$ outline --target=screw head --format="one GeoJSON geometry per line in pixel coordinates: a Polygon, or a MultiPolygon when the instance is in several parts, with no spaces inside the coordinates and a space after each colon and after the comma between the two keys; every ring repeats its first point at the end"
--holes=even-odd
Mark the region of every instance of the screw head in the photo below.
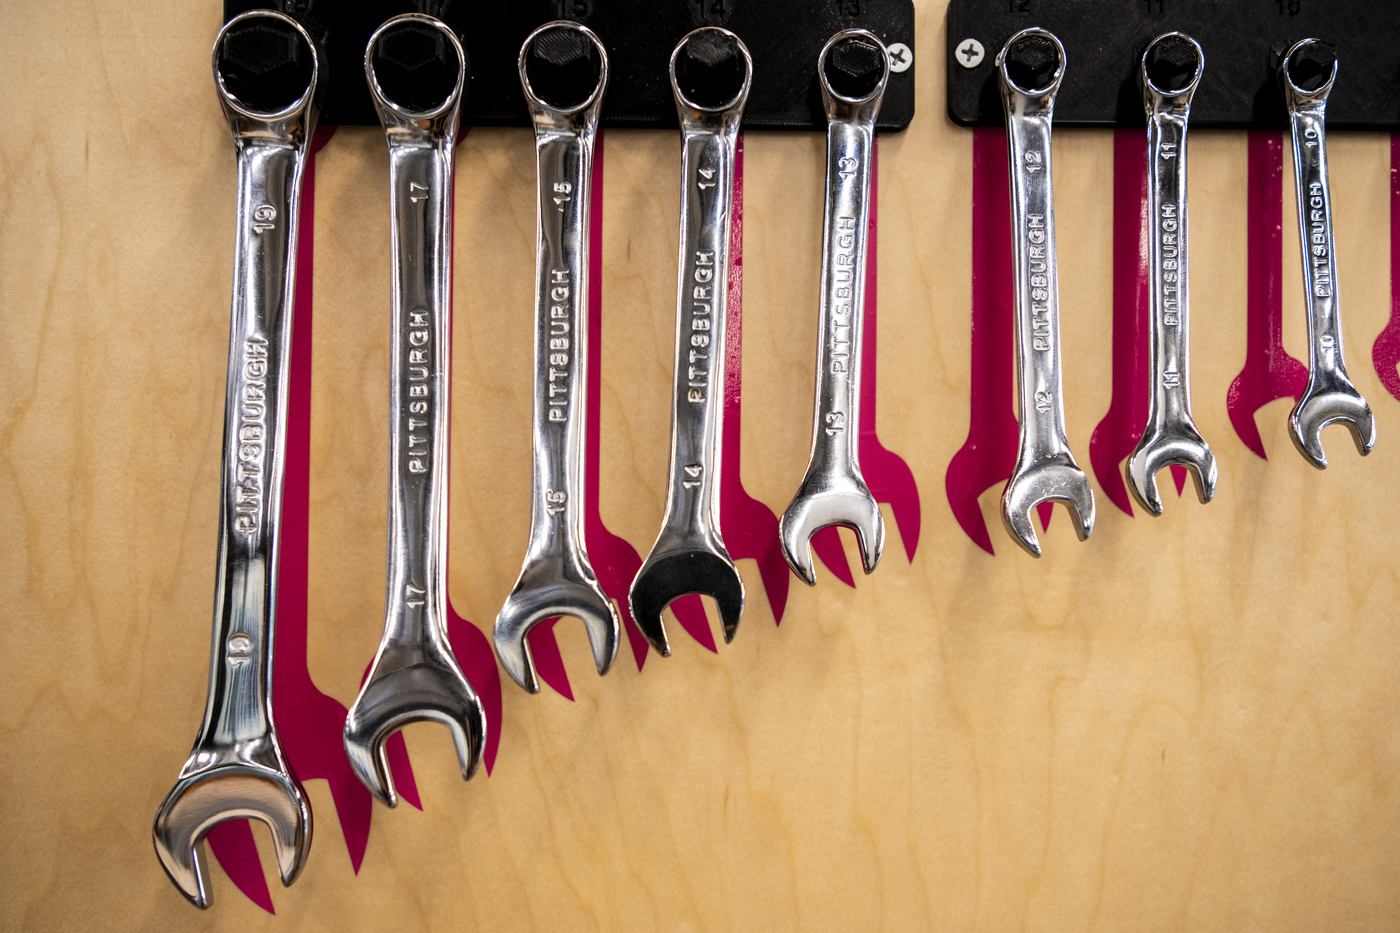
{"type": "Polygon", "coordinates": [[[906,71],[913,65],[913,52],[905,43],[896,42],[887,46],[887,51],[890,61],[890,72],[895,73],[901,73],[906,71]]]}
{"type": "Polygon", "coordinates": [[[982,63],[985,57],[984,45],[974,38],[967,38],[958,44],[955,52],[955,56],[960,65],[967,69],[973,69],[982,63]]]}

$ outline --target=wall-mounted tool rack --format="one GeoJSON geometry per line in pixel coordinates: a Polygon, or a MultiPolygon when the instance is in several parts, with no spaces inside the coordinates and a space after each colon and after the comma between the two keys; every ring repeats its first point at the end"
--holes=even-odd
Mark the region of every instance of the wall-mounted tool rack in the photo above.
{"type": "Polygon", "coordinates": [[[1328,103],[1327,129],[1400,130],[1400,4],[1389,0],[951,0],[947,15],[947,109],[954,122],[968,126],[1000,126],[1005,124],[994,64],[996,55],[1011,34],[1034,25],[1050,30],[1063,42],[1067,58],[1066,74],[1055,104],[1055,126],[1144,126],[1144,112],[1137,74],[1140,56],[1152,38],[1174,29],[1190,35],[1202,46],[1206,66],[1191,108],[1193,128],[1286,129],[1287,119],[1275,70],[1280,56],[1300,38],[1317,38],[1336,46],[1341,71],[1328,103]]]}
{"type": "Polygon", "coordinates": [[[722,26],[735,32],[746,44],[754,62],[754,79],[743,122],[746,129],[826,130],[816,69],[819,52],[833,33],[846,28],[868,28],[888,45],[901,44],[884,98],[878,128],[889,132],[905,129],[914,116],[914,9],[912,0],[520,0],[503,3],[481,3],[458,0],[280,0],[271,3],[224,0],[224,21],[253,8],[275,9],[296,18],[320,44],[327,62],[327,81],[321,123],[378,125],[365,82],[363,56],[370,34],[389,17],[408,12],[428,13],[445,21],[461,39],[470,61],[471,81],[460,118],[464,126],[530,126],[517,71],[517,55],[528,34],[547,21],[567,18],[587,26],[597,34],[608,51],[610,74],[600,120],[603,127],[675,129],[677,119],[668,76],[669,57],[682,36],[700,26],[722,26]]]}

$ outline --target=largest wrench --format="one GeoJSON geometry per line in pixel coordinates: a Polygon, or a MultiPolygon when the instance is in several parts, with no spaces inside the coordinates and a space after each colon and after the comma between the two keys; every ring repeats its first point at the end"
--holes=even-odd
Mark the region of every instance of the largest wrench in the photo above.
{"type": "Polygon", "coordinates": [[[584,621],[599,674],[606,673],[615,658],[620,631],[618,612],[597,581],[583,543],[583,444],[587,351],[587,317],[582,308],[588,285],[586,229],[594,140],[608,72],[607,57],[601,42],[590,30],[573,22],[560,21],[544,25],[526,39],[519,57],[519,74],[535,128],[538,185],[535,350],[534,432],[530,538],[521,575],[495,621],[494,642],[503,667],[517,683],[532,694],[540,690],[526,637],[532,626],[551,616],[572,615],[584,621]]]}
{"type": "Polygon", "coordinates": [[[396,807],[397,799],[385,749],[385,740],[408,723],[427,720],[444,724],[452,735],[464,779],[469,779],[479,763],[487,725],[481,702],[458,665],[445,634],[450,365],[451,215],[454,146],[468,69],[466,57],[456,36],[440,20],[420,14],[403,14],[384,23],[368,42],[364,64],[372,98],[385,130],[389,152],[393,293],[388,572],[384,633],[370,671],[346,719],[343,736],[346,753],[357,776],[380,802],[396,807]]]}
{"type": "Polygon", "coordinates": [[[1016,351],[1020,438],[1016,465],[1002,495],[1002,518],[1013,537],[1034,557],[1042,553],[1031,519],[1031,510],[1043,501],[1064,501],[1074,515],[1076,532],[1082,541],[1091,533],[1095,515],[1094,498],[1088,480],[1071,453],[1065,431],[1059,338],[1057,269],[1050,146],[1054,99],[1063,76],[1066,59],[1060,40],[1044,29],[1032,28],[1013,34],[996,58],[1007,122],[1012,200],[1012,234],[1015,246],[1016,351]],[[1025,89],[1013,76],[1013,71],[1034,86],[1025,89]]]}
{"type": "Polygon", "coordinates": [[[1322,470],[1328,463],[1320,441],[1322,429],[1337,420],[1347,425],[1360,455],[1368,455],[1376,441],[1376,428],[1371,410],[1345,372],[1325,141],[1325,113],[1327,100],[1336,79],[1339,63],[1329,45],[1307,38],[1292,46],[1279,64],[1279,75],[1290,117],[1309,337],[1309,372],[1307,384],[1290,415],[1290,432],[1296,446],[1310,464],[1322,470]]]}
{"type": "Polygon", "coordinates": [[[311,811],[304,791],[289,767],[275,731],[271,698],[285,415],[294,279],[290,258],[296,243],[301,181],[310,138],[318,116],[318,54],[309,36],[293,19],[275,12],[253,11],[234,18],[219,33],[212,53],[217,92],[234,136],[238,170],[237,223],[223,458],[216,599],[206,712],[191,754],[157,813],[153,825],[153,845],[168,876],[197,907],[207,908],[211,902],[202,839],[213,826],[228,819],[254,818],[270,827],[280,879],[289,886],[302,870],[312,837],[311,811]]]}

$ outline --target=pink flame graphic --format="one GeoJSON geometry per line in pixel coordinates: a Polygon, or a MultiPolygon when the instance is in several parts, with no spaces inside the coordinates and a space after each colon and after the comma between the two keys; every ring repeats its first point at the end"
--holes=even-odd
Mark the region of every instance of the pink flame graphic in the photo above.
{"type": "Polygon", "coordinates": [[[1226,404],[1233,427],[1249,449],[1262,458],[1268,459],[1253,415],[1263,406],[1279,398],[1299,396],[1306,385],[1307,367],[1284,350],[1282,343],[1282,302],[1281,293],[1282,261],[1283,133],[1268,131],[1250,131],[1248,141],[1247,263],[1248,277],[1246,355],[1245,365],[1228,390],[1226,404]]]}
{"type": "Polygon", "coordinates": [[[781,623],[788,595],[791,574],[781,551],[778,518],[768,506],[748,494],[743,485],[741,475],[741,410],[742,376],[743,181],[744,138],[740,133],[737,144],[730,249],[730,270],[727,303],[726,371],[722,441],[720,495],[721,524],[726,545],[733,559],[755,559],[777,625],[781,623]]]}
{"type": "MultiPolygon", "coordinates": [[[[886,448],[880,441],[876,432],[877,370],[877,277],[878,135],[872,149],[868,245],[861,362],[862,377],[860,405],[861,421],[859,452],[863,478],[877,502],[889,505],[903,541],[907,559],[912,563],[917,548],[921,527],[920,497],[912,471],[903,459],[886,448]]],[[[811,537],[812,552],[841,581],[854,588],[855,582],[836,526],[828,526],[811,537]]]]}
{"type": "Polygon", "coordinates": [[[1383,385],[1395,398],[1400,399],[1400,342],[1400,134],[1393,134],[1391,141],[1391,165],[1390,170],[1391,192],[1391,315],[1387,324],[1375,341],[1372,353],[1374,366],[1383,385]]]}
{"type": "MultiPolygon", "coordinates": [[[[964,444],[952,458],[945,477],[946,494],[956,520],[968,536],[990,555],[995,553],[978,498],[983,492],[1008,480],[1015,465],[1019,430],[1013,395],[1014,361],[1014,319],[1013,266],[1009,182],[1006,164],[1007,141],[1003,128],[976,128],[973,132],[972,223],[972,282],[969,432],[964,444]]],[[[1054,506],[1046,502],[1037,508],[1043,528],[1047,529],[1054,506]]]]}

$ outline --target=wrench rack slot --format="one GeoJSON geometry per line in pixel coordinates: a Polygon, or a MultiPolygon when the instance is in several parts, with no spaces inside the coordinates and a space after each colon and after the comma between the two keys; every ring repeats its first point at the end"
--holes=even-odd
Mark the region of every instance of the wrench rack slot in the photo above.
{"type": "Polygon", "coordinates": [[[1018,30],[1036,25],[1055,33],[1065,46],[1068,63],[1055,108],[1055,127],[1142,127],[1146,123],[1137,75],[1140,56],[1153,37],[1173,30],[1187,33],[1203,47],[1206,66],[1192,106],[1191,124],[1196,128],[1287,129],[1288,121],[1275,70],[1280,57],[1297,40],[1313,37],[1335,45],[1342,68],[1328,104],[1328,129],[1400,130],[1400,4],[1389,0],[951,0],[947,16],[947,107],[952,121],[965,126],[1004,126],[994,61],[1005,41],[1018,30]],[[977,40],[983,50],[980,62],[969,40],[977,40]]]}
{"type": "Polygon", "coordinates": [[[877,127],[884,132],[905,129],[914,115],[914,9],[912,0],[515,0],[499,4],[456,0],[277,0],[273,2],[224,1],[224,21],[250,9],[275,9],[297,19],[319,43],[328,65],[321,123],[378,125],[364,77],[363,57],[369,37],[387,18],[417,11],[440,17],[459,36],[470,60],[471,78],[461,116],[462,126],[531,126],[517,71],[517,57],[524,40],[538,25],[563,18],[584,24],[597,34],[608,51],[610,74],[601,114],[602,127],[676,129],[677,117],[668,78],[669,57],[682,36],[696,28],[713,24],[732,30],[746,43],[754,62],[754,81],[743,119],[745,129],[827,130],[815,66],[821,49],[835,31],[856,27],[871,30],[888,45],[901,43],[908,48],[909,67],[891,74],[877,127]]]}

